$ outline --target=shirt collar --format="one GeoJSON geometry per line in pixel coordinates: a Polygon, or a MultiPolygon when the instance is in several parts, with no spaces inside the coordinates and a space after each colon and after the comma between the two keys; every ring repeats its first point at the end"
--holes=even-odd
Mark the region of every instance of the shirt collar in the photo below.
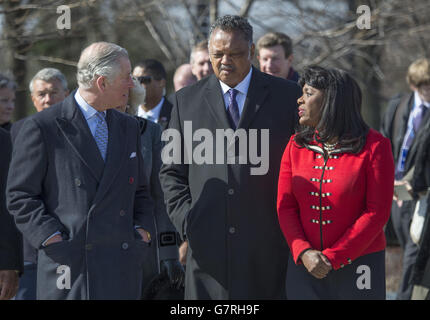
{"type": "MultiPolygon", "coordinates": [[[[245,78],[238,84],[233,88],[237,90],[246,96],[250,84],[252,72],[252,67],[251,65],[250,70],[245,78]]],[[[223,95],[228,92],[231,88],[220,80],[219,81],[222,89],[223,95]]]]}
{"type": "Polygon", "coordinates": [[[158,120],[159,116],[161,112],[161,109],[165,99],[164,96],[163,96],[158,104],[152,109],[148,111],[146,111],[140,106],[139,106],[137,115],[140,117],[147,118],[148,116],[154,118],[152,119],[158,120]]]}
{"type": "Polygon", "coordinates": [[[423,104],[428,108],[430,108],[430,102],[424,102],[420,97],[417,91],[415,91],[414,94],[415,107],[419,107],[422,103],[423,104]]]}
{"type": "MultiPolygon", "coordinates": [[[[86,102],[80,94],[79,89],[77,89],[74,97],[84,116],[86,120],[87,120],[93,117],[98,111],[86,102]]],[[[103,112],[106,116],[106,111],[104,111],[103,112]]]]}

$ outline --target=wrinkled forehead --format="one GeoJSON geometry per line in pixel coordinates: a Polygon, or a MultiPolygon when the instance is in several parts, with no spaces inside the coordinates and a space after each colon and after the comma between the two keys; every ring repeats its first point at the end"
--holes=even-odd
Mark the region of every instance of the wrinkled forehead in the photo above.
{"type": "Polygon", "coordinates": [[[232,50],[242,48],[245,46],[249,47],[250,45],[249,41],[247,41],[243,32],[239,30],[225,30],[218,28],[213,31],[210,38],[209,47],[210,51],[211,50],[223,48],[232,50]]]}
{"type": "Polygon", "coordinates": [[[57,89],[64,89],[60,80],[56,78],[53,78],[48,80],[36,79],[33,81],[33,85],[34,91],[52,90],[57,89]]]}

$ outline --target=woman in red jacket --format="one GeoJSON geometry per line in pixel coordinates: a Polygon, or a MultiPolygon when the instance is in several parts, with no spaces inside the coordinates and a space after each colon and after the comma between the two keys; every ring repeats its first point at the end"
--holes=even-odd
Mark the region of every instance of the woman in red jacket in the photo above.
{"type": "Polygon", "coordinates": [[[278,216],[281,228],[291,250],[287,273],[286,287],[288,299],[385,299],[385,237],[383,228],[389,218],[393,193],[394,165],[389,140],[367,126],[361,116],[361,92],[356,82],[346,73],[339,70],[311,67],[306,70],[300,82],[304,93],[298,100],[300,129],[290,140],[282,157],[278,189],[278,216]]]}

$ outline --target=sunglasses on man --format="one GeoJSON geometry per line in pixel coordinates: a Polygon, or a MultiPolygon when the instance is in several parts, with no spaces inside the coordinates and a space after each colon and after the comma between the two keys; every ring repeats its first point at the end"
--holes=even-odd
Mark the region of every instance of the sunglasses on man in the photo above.
{"type": "Polygon", "coordinates": [[[152,76],[139,76],[138,78],[137,76],[137,81],[138,79],[139,83],[144,84],[150,84],[153,79],[155,80],[159,80],[160,79],[156,79],[152,76]]]}

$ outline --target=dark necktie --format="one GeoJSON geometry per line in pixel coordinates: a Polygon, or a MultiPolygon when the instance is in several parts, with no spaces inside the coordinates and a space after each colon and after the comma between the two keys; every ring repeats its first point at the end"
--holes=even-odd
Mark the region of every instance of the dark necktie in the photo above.
{"type": "Polygon", "coordinates": [[[236,96],[238,91],[235,89],[230,89],[229,92],[229,101],[228,110],[231,116],[236,129],[240,119],[239,108],[236,100],[236,96]]]}

